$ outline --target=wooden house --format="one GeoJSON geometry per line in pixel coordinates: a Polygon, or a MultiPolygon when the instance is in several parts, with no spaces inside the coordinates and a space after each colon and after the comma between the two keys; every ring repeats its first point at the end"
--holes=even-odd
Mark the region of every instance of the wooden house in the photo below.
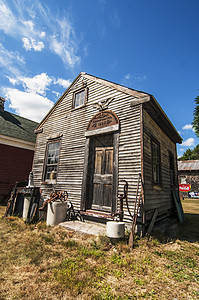
{"type": "Polygon", "coordinates": [[[0,96],[0,155],[1,159],[0,164],[0,202],[3,203],[7,200],[8,196],[16,182],[24,181],[28,180],[29,173],[32,168],[33,157],[36,138],[34,131],[39,124],[35,122],[4,110],[4,105],[5,99],[0,96]]]}
{"type": "MultiPolygon", "coordinates": [[[[137,91],[109,81],[84,73],[80,73],[70,86],[64,93],[42,121],[36,130],[37,136],[33,169],[35,185],[41,187],[44,195],[49,195],[53,187],[57,190],[68,190],[69,198],[77,209],[81,210],[85,215],[108,220],[119,210],[119,204],[118,195],[123,193],[124,181],[128,181],[128,201],[129,209],[133,212],[136,196],[142,193],[142,203],[140,207],[141,224],[145,225],[149,223],[155,209],[158,209],[158,218],[165,217],[171,214],[174,206],[171,194],[171,189],[178,189],[176,143],[181,143],[182,139],[153,96],[146,93],[137,91]],[[137,182],[142,178],[142,184],[137,182]]],[[[127,222],[131,220],[124,200],[124,220],[127,222]]]]}

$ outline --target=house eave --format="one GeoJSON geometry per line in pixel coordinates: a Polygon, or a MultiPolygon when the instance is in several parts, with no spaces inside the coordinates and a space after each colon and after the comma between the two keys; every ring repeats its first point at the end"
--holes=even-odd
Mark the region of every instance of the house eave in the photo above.
{"type": "Polygon", "coordinates": [[[150,101],[149,101],[143,103],[143,107],[146,111],[153,119],[167,136],[175,143],[179,143],[180,144],[182,143],[182,139],[181,137],[170,120],[157,101],[154,96],[150,95],[150,101]]]}
{"type": "Polygon", "coordinates": [[[25,149],[34,151],[35,149],[35,143],[11,137],[2,135],[0,135],[0,144],[3,144],[9,146],[25,149]]]}

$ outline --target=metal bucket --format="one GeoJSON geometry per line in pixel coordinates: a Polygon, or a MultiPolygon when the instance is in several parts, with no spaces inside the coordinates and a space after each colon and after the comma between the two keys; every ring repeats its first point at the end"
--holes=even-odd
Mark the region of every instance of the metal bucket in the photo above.
{"type": "Polygon", "coordinates": [[[52,203],[48,203],[47,213],[47,217],[46,221],[47,225],[53,226],[58,224],[66,220],[67,203],[65,202],[50,202],[52,203]]]}
{"type": "Polygon", "coordinates": [[[107,222],[106,226],[107,232],[107,236],[111,238],[124,238],[125,232],[125,223],[123,222],[122,222],[111,221],[107,222]]]}

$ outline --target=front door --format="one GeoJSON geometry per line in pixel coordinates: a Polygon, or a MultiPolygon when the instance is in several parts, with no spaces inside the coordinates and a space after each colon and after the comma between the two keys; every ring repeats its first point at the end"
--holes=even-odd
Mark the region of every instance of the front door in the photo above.
{"type": "Polygon", "coordinates": [[[92,183],[93,194],[92,192],[93,199],[91,207],[93,209],[105,211],[111,211],[112,202],[113,194],[113,147],[95,147],[94,153],[94,157],[95,161],[94,163],[93,184],[92,183]]]}
{"type": "Polygon", "coordinates": [[[81,205],[81,209],[87,211],[92,210],[116,213],[116,206],[118,187],[118,160],[119,138],[119,133],[113,133],[115,134],[97,135],[87,138],[86,143],[85,149],[84,172],[82,186],[81,205]]]}

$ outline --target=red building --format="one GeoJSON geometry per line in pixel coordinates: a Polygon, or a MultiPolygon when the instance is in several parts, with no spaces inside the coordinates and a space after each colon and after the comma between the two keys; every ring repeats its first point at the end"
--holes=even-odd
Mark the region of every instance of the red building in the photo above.
{"type": "Polygon", "coordinates": [[[0,204],[6,201],[12,188],[17,181],[27,181],[30,170],[31,171],[34,152],[35,143],[36,137],[33,130],[39,125],[35,122],[30,120],[8,112],[4,110],[4,106],[5,98],[0,97],[0,161],[0,204]]]}

